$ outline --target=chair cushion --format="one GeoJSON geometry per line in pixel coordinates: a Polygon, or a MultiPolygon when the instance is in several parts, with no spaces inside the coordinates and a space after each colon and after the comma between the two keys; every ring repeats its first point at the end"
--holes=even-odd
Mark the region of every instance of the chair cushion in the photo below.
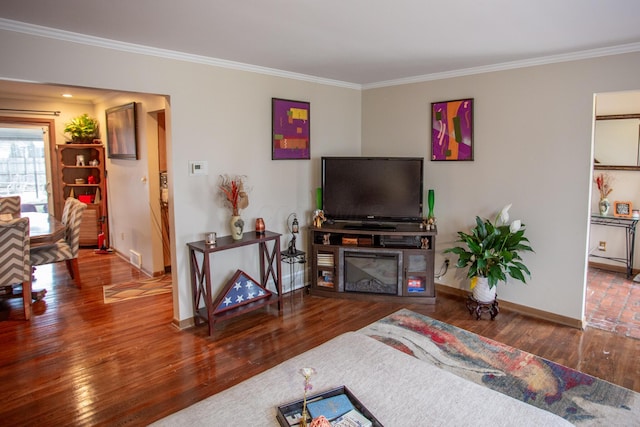
{"type": "Polygon", "coordinates": [[[72,197],[69,197],[65,202],[61,222],[66,225],[67,229],[65,239],[71,250],[71,255],[67,259],[76,258],[78,254],[80,237],[80,229],[84,210],[87,208],[87,205],[72,197]]]}
{"type": "Polygon", "coordinates": [[[29,261],[29,251],[30,247],[29,234],[29,218],[20,218],[13,220],[0,223],[0,285],[11,285],[29,280],[31,275],[31,267],[29,261]]]}
{"type": "Polygon", "coordinates": [[[5,197],[0,197],[0,214],[19,214],[21,209],[21,196],[7,196],[5,197]]]}
{"type": "Polygon", "coordinates": [[[65,240],[61,239],[54,244],[50,245],[33,248],[31,250],[31,264],[35,266],[63,261],[75,258],[71,247],[65,240]]]}

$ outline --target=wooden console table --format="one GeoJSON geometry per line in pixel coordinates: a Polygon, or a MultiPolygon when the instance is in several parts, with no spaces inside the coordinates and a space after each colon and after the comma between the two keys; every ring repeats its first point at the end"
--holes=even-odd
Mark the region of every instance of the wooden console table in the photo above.
{"type": "Polygon", "coordinates": [[[190,263],[194,316],[196,326],[202,320],[208,323],[209,335],[212,335],[215,322],[234,317],[253,310],[276,303],[278,304],[278,311],[282,310],[281,258],[280,243],[280,234],[268,231],[262,234],[257,234],[254,230],[243,234],[242,240],[234,240],[229,236],[218,237],[216,245],[207,245],[204,240],[188,243],[190,263]],[[213,253],[255,244],[259,246],[260,260],[260,283],[265,288],[269,278],[273,278],[276,288],[276,292],[265,298],[214,315],[213,299],[211,281],[212,263],[209,258],[213,253]],[[198,262],[198,253],[202,254],[202,263],[198,262]],[[268,241],[274,243],[270,251],[268,247],[268,241]],[[204,302],[204,307],[199,306],[204,302]]]}

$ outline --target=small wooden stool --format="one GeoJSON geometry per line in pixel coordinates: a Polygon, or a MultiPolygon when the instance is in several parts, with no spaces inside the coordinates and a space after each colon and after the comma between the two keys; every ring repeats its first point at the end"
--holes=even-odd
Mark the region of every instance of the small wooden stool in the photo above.
{"type": "Polygon", "coordinates": [[[482,302],[478,301],[470,294],[465,305],[471,314],[475,313],[476,317],[476,321],[480,319],[482,314],[488,312],[491,317],[491,321],[495,319],[499,312],[498,302],[497,297],[491,302],[482,302]]]}

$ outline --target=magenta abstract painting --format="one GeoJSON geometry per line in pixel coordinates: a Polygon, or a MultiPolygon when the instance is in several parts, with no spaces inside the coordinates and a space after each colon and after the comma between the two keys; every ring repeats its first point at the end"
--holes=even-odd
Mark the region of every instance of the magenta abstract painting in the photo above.
{"type": "Polygon", "coordinates": [[[272,160],[297,159],[310,159],[310,103],[306,102],[272,98],[272,160]]]}
{"type": "Polygon", "coordinates": [[[463,99],[459,100],[432,103],[432,154],[431,159],[434,161],[456,161],[473,160],[473,99],[463,99]]]}

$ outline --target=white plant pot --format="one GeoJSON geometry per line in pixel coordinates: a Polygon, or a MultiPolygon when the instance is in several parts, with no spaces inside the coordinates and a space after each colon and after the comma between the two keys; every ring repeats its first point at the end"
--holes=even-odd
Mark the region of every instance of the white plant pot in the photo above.
{"type": "Polygon", "coordinates": [[[496,295],[497,285],[489,289],[488,278],[484,277],[476,277],[476,284],[473,290],[473,296],[476,301],[484,303],[489,303],[495,301],[496,295]]]}

